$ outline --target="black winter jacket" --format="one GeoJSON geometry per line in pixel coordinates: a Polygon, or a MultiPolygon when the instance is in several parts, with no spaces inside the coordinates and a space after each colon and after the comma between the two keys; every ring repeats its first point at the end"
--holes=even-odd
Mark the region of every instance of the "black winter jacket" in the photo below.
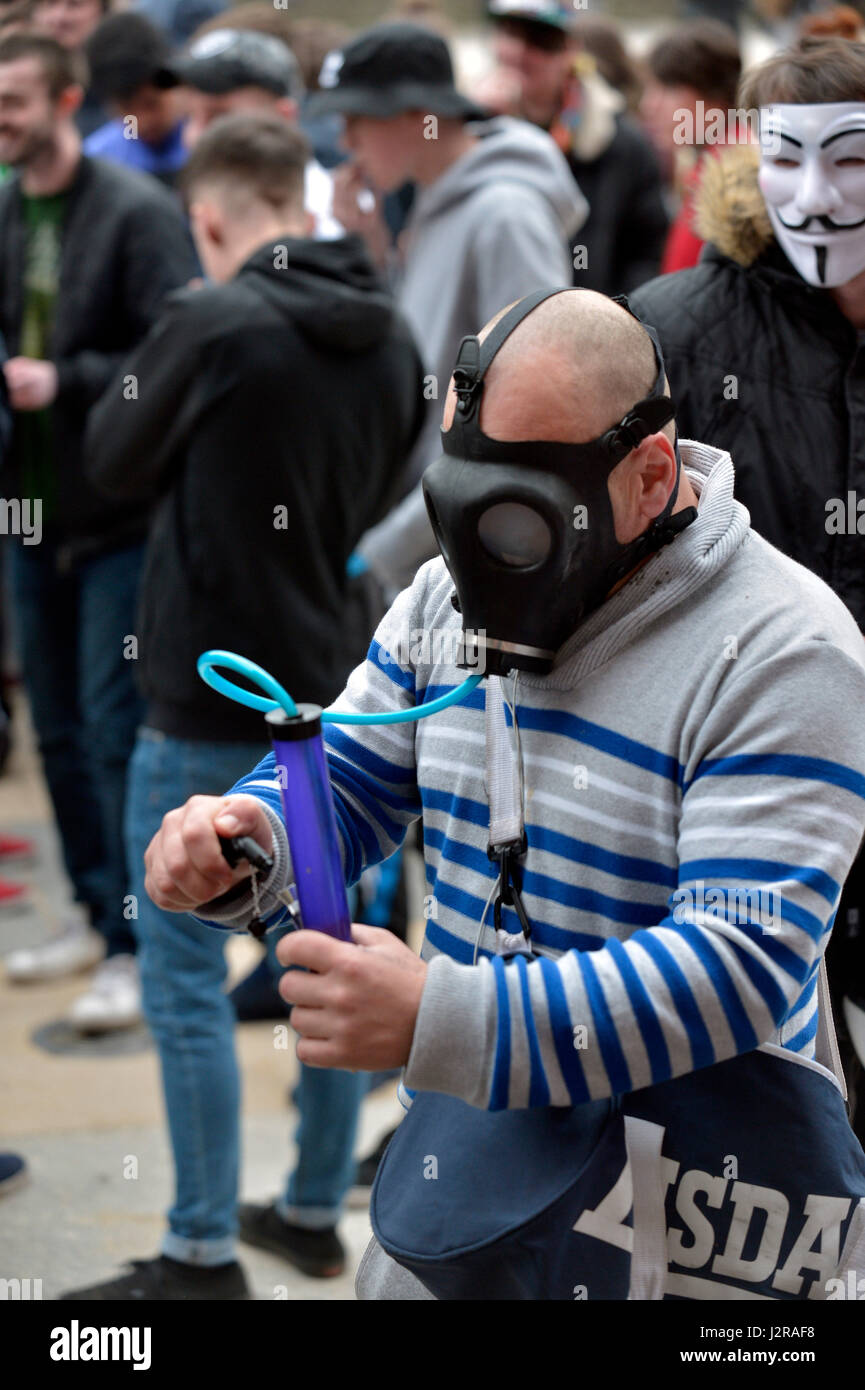
{"type": "MultiPolygon", "coordinates": [[[[88,411],[113,377],[125,355],[140,341],[156,318],[166,294],[187,282],[197,272],[197,259],[179,203],[152,178],[103,161],[82,157],[69,193],[62,235],[60,276],[50,355],[58,370],[58,396],[52,408],[54,448],[58,481],[59,531],[71,557],[115,548],[144,537],[148,515],[140,502],[110,500],[96,492],[83,477],[81,449],[88,411]]],[[[18,353],[23,307],[25,232],[19,180],[14,177],[0,185],[0,328],[10,357],[18,353]]],[[[14,432],[4,486],[11,495],[19,492],[14,432]]]]}
{"type": "Polygon", "coordinates": [[[118,498],[139,500],[159,494],[147,555],[139,616],[139,676],[148,704],[147,724],[177,737],[220,740],[262,739],[262,718],[206,688],[196,673],[196,659],[208,647],[233,649],[269,669],[295,698],[325,705],[339,693],[345,677],[346,562],[358,539],[391,503],[424,415],[423,370],[408,329],[376,277],[358,238],[331,241],[287,240],[256,251],[231,282],[173,294],[160,321],[130,358],[90,417],[87,440],[90,477],[118,498]],[[125,399],[124,380],[136,377],[139,399],[125,399]]]}
{"type": "Polygon", "coordinates": [[[706,247],[698,267],[654,280],[630,298],[639,316],[659,330],[680,434],[730,451],[734,462],[737,498],[748,508],[754,528],[778,548],[820,576],[849,607],[860,626],[865,630],[865,543],[856,528],[855,501],[851,527],[836,535],[838,503],[847,511],[848,492],[865,500],[865,347],[828,292],[808,285],[795,271],[772,236],[756,180],[754,152],[731,149],[722,161],[710,161],[700,199],[701,229],[717,243],[706,247]]]}
{"type": "Polygon", "coordinates": [[[12,431],[12,415],[8,399],[8,393],[2,368],[7,358],[5,343],[0,335],[0,467],[1,469],[12,431]]]}

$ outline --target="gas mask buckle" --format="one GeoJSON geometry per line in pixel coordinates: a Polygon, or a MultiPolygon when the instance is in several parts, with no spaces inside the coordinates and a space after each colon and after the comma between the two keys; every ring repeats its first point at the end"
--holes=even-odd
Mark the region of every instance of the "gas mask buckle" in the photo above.
{"type": "Polygon", "coordinates": [[[621,457],[626,457],[632,450],[637,449],[650,432],[650,428],[642,417],[633,411],[627,414],[610,432],[607,438],[610,451],[617,453],[624,447],[621,457]]]}
{"type": "Polygon", "coordinates": [[[499,890],[494,903],[494,926],[496,931],[503,930],[502,913],[503,906],[511,906],[515,909],[526,943],[531,939],[531,925],[523,904],[520,891],[521,865],[518,861],[524,857],[527,851],[527,841],[524,829],[520,838],[501,845],[489,845],[487,850],[488,858],[499,865],[499,890]]]}
{"type": "Polygon", "coordinates": [[[483,385],[480,367],[480,343],[477,336],[471,335],[463,338],[458,351],[457,361],[452,374],[460,413],[464,416],[471,414],[483,385]]]}

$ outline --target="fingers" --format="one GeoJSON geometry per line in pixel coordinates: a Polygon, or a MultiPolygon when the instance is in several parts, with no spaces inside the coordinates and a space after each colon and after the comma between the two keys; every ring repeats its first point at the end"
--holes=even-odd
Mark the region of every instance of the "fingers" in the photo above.
{"type": "Polygon", "coordinates": [[[178,912],[194,911],[198,903],[183,892],[166,871],[159,861],[151,861],[146,854],[145,859],[146,870],[145,881],[145,890],[156,906],[164,910],[178,912]]]}
{"type": "Polygon", "coordinates": [[[345,1070],[357,1070],[349,1065],[341,1047],[332,1041],[313,1039],[301,1038],[297,1044],[296,1053],[298,1060],[306,1065],[321,1068],[329,1068],[338,1067],[345,1070]]]}
{"type": "Polygon", "coordinates": [[[352,923],[352,941],[368,951],[372,950],[386,958],[388,963],[416,972],[425,968],[416,951],[389,930],[358,923],[352,923]]]}
{"type": "Polygon", "coordinates": [[[383,947],[397,940],[392,932],[360,923],[351,923],[352,941],[366,947],[383,947]]]}
{"type": "Polygon", "coordinates": [[[334,1017],[322,1009],[305,1008],[295,1006],[290,1019],[291,1025],[302,1038],[309,1038],[321,1040],[333,1039],[335,1031],[334,1017]]]}
{"type": "Polygon", "coordinates": [[[334,189],[344,188],[357,173],[356,166],[354,166],[350,160],[346,160],[333,171],[331,176],[334,189]]]}
{"type": "Polygon", "coordinates": [[[272,852],[273,837],[270,823],[260,801],[254,797],[242,793],[221,799],[222,806],[214,821],[216,833],[224,836],[251,835],[268,855],[272,852]]]}
{"type": "MultiPolygon", "coordinates": [[[[177,816],[165,818],[162,848],[162,858],[165,871],[186,897],[198,904],[205,902],[226,891],[236,881],[234,873],[222,854],[214,824],[214,811],[213,800],[209,798],[192,798],[177,816]]],[[[238,877],[244,877],[248,871],[248,866],[238,866],[245,870],[238,877]]]]}
{"type": "Polygon", "coordinates": [[[15,409],[22,410],[38,409],[50,403],[56,392],[56,374],[53,365],[48,362],[19,357],[11,360],[5,364],[4,370],[11,403],[15,409]]]}
{"type": "Polygon", "coordinates": [[[322,976],[313,972],[291,969],[280,977],[278,987],[280,995],[286,1003],[306,1009],[322,1009],[328,989],[322,976]]]}
{"type": "MultiPolygon", "coordinates": [[[[298,931],[285,936],[278,944],[276,951],[277,959],[285,966],[302,966],[320,973],[339,965],[351,965],[351,955],[345,956],[346,949],[351,950],[349,943],[341,942],[321,931],[298,931]]],[[[358,923],[352,923],[352,944],[359,944],[368,948],[385,948],[394,946],[408,950],[390,931],[358,923]]]]}
{"type": "Polygon", "coordinates": [[[20,359],[16,362],[7,363],[5,372],[10,402],[13,408],[19,410],[25,410],[31,408],[36,395],[36,385],[28,363],[20,359]]]}
{"type": "Polygon", "coordinates": [[[312,1065],[375,1070],[404,1065],[409,1055],[427,969],[426,965],[390,933],[371,927],[355,932],[365,943],[390,939],[390,948],[357,949],[359,942],[340,942],[314,930],[290,934],[279,943],[278,956],[284,964],[306,964],[307,970],[291,969],[279,982],[280,996],[292,1006],[291,1024],[302,1039],[297,1048],[297,1058],[312,1065]]]}
{"type": "Polygon", "coordinates": [[[302,966],[319,973],[323,973],[340,965],[351,967],[352,944],[339,941],[323,932],[311,930],[302,930],[287,934],[278,944],[276,952],[277,958],[284,966],[302,966]]]}
{"type": "Polygon", "coordinates": [[[208,875],[202,874],[191,862],[183,841],[182,812],[172,812],[165,817],[161,828],[145,855],[147,874],[145,883],[147,891],[157,906],[174,911],[188,911],[224,893],[233,883],[233,874],[225,860],[208,875]]]}
{"type": "Polygon", "coordinates": [[[29,359],[19,357],[7,361],[4,367],[7,382],[11,388],[21,388],[31,383],[35,378],[34,363],[29,359]]]}
{"type": "Polygon", "coordinates": [[[166,910],[189,911],[221,895],[249,875],[249,866],[244,863],[232,870],[222,854],[218,839],[217,822],[224,818],[239,829],[226,829],[223,833],[251,833],[268,852],[272,846],[272,837],[266,816],[253,797],[220,798],[199,796],[191,798],[184,806],[168,813],[145,855],[147,892],[155,903],[166,910]]]}

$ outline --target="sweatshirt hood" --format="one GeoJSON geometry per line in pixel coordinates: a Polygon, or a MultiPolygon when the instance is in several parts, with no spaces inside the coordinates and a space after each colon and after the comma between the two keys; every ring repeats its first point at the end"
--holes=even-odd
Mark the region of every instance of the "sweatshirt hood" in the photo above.
{"type": "Polygon", "coordinates": [[[624,587],[591,613],[559,650],[551,673],[545,676],[520,674],[520,684],[561,690],[571,689],[631,643],[650,623],[693,597],[694,593],[722,569],[747,538],[750,526],[749,512],[734,497],[734,473],[732,459],[727,452],[693,441],[679,440],[683,466],[699,500],[697,519],[631,577],[624,587]]]}
{"type": "Polygon", "coordinates": [[[606,82],[594,65],[581,65],[577,59],[577,73],[582,91],[582,104],[580,119],[571,136],[570,148],[575,157],[586,163],[595,161],[609,148],[617,133],[617,119],[626,109],[626,99],[606,82]]]}
{"type": "Polygon", "coordinates": [[[315,345],[345,352],[363,352],[385,339],[394,319],[394,304],[370,262],[360,237],[350,236],[335,240],[287,239],[260,247],[241,268],[236,279],[242,285],[254,280],[256,292],[261,294],[315,345]]]}
{"type": "Polygon", "coordinates": [[[477,138],[477,143],[430,186],[420,191],[410,221],[412,230],[492,183],[509,182],[528,186],[546,198],[555,213],[565,240],[570,240],[587,219],[588,207],[565,158],[549,135],[526,122],[507,117],[501,117],[489,121],[470,123],[466,130],[477,138]]]}

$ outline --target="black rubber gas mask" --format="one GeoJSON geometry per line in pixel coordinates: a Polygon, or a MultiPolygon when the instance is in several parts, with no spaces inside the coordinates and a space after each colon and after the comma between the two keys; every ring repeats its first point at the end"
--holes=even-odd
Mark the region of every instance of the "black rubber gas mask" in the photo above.
{"type": "MultiPolygon", "coordinates": [[[[459,665],[499,675],[515,669],[544,674],[551,670],[556,652],[586,616],[599,606],[614,585],[648,556],[673,540],[697,515],[693,506],[673,516],[682,465],[676,444],[677,481],[664,510],[641,536],[624,546],[616,540],[613,511],[607,484],[612,469],[648,436],[661,430],[674,416],[674,402],[664,394],[664,364],[656,334],[650,329],[658,371],[651,393],[601,436],[582,444],[541,441],[504,442],[485,435],[478,424],[485,374],[505,339],[536,306],[556,291],[545,291],[524,298],[500,320],[482,344],[476,336],[462,339],[453,375],[458,401],[451,428],[442,432],[444,455],[423,474],[423,493],[438,544],[456,588],[454,602],[463,617],[464,646],[459,665]]],[[[615,300],[628,310],[625,298],[615,300]]]]}

